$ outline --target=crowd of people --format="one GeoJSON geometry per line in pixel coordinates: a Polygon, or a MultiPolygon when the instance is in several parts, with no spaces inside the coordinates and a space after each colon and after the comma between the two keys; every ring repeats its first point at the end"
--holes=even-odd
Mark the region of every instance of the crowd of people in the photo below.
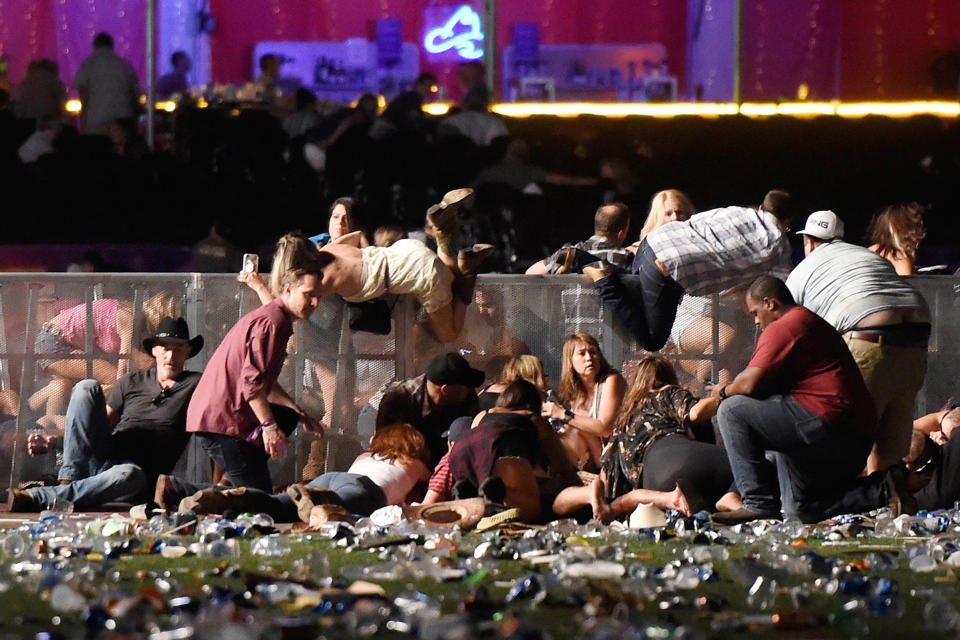
{"type": "MultiPolygon", "coordinates": [[[[416,296],[435,342],[452,341],[463,329],[464,311],[474,302],[476,273],[489,246],[471,245],[461,226],[472,189],[450,191],[426,213],[434,248],[397,230],[378,230],[373,245],[352,222],[350,199],[335,202],[326,232],[310,237],[290,232],[278,241],[268,282],[252,267],[237,275],[263,303],[232,327],[200,373],[185,370],[186,360],[199,352],[203,337],[191,336],[177,306],[160,294],[143,305],[154,313],[141,344],[154,366],[131,372],[103,366],[101,378],[75,384],[60,432],[33,433],[27,445],[30,455],[43,455],[63,437],[64,462],[56,485],[10,491],[9,508],[28,511],[48,508],[63,499],[87,510],[115,500],[150,500],[160,508],[213,512],[257,509],[281,521],[351,519],[388,505],[427,505],[480,498],[487,514],[515,509],[510,516],[537,523],[564,516],[610,522],[647,503],[689,515],[706,509],[720,525],[787,516],[811,523],[839,514],[888,507],[896,513],[951,506],[960,497],[953,473],[952,433],[960,414],[955,405],[913,420],[914,399],[924,379],[931,317],[927,302],[902,275],[925,232],[917,205],[892,205],[875,216],[871,248],[846,243],[843,221],[832,211],[814,211],[798,232],[806,256],[794,266],[789,236],[797,211],[788,192],[771,190],[757,207],[731,206],[697,213],[685,194],[672,189],[655,194],[638,242],[631,243],[629,207],[619,202],[598,207],[591,238],[565,245],[530,269],[531,278],[581,272],[643,354],[636,362],[610,363],[591,333],[573,333],[563,343],[560,381],[551,389],[542,362],[519,342],[497,378],[485,386],[486,374],[457,352],[440,353],[414,378],[393,382],[373,399],[377,415],[369,447],[344,471],[319,472],[286,488],[273,481],[267,461],[287,456],[289,438],[298,425],[323,440],[325,428],[278,383],[291,336],[328,295],[362,307],[386,294],[416,296]],[[753,318],[759,334],[749,362],[706,381],[696,355],[710,362],[715,354],[683,336],[695,321],[712,315],[698,300],[711,293],[753,318]],[[211,484],[172,475],[175,463],[191,435],[219,471],[211,484]],[[678,351],[694,356],[686,387],[666,354],[678,351]],[[680,307],[695,317],[674,331],[680,307]],[[139,443],[152,442],[147,459],[139,443]]],[[[75,328],[85,324],[83,305],[62,312],[45,324],[36,345],[53,384],[65,386],[75,328]]],[[[93,308],[101,351],[130,352],[129,303],[93,308]]],[[[713,326],[737,331],[718,319],[713,326]]]]}
{"type": "MultiPolygon", "coordinates": [[[[952,433],[960,418],[956,405],[914,419],[915,400],[925,376],[932,317],[927,303],[909,281],[925,231],[922,206],[911,203],[886,206],[870,222],[867,247],[846,242],[843,221],[832,210],[802,211],[790,193],[771,189],[757,206],[726,206],[698,212],[688,195],[674,188],[656,192],[641,227],[641,189],[627,162],[607,158],[597,176],[551,172],[532,163],[526,142],[510,137],[503,120],[489,111],[482,66],[468,63],[460,71],[465,94],[459,110],[434,123],[422,111],[437,78],[425,72],[379,114],[375,95],[361,96],[354,108],[332,108],[302,88],[291,101],[278,94],[279,60],[262,57],[255,96],[273,110],[291,107],[282,122],[268,111],[250,111],[249,118],[269,117],[292,172],[309,176],[310,189],[334,196],[327,230],[317,235],[288,232],[279,239],[268,280],[246,264],[237,278],[256,292],[261,306],[242,317],[212,352],[202,372],[186,370],[187,360],[201,352],[203,337],[189,333],[180,299],[161,291],[141,304],[109,298],[58,310],[38,328],[34,349],[43,383],[27,402],[40,428],[26,442],[31,457],[62,449],[63,461],[54,484],[10,490],[9,508],[31,512],[67,500],[82,510],[117,501],[149,500],[164,509],[260,509],[280,520],[348,519],[387,506],[481,499],[487,512],[511,509],[528,523],[566,516],[610,522],[647,503],[689,515],[706,509],[718,524],[794,516],[805,522],[887,506],[897,513],[951,506],[959,498],[952,433]],[[392,383],[370,400],[375,417],[368,448],[344,470],[324,472],[322,412],[278,382],[294,331],[306,332],[322,298],[342,297],[354,332],[391,333],[391,308],[382,298],[412,294],[425,314],[417,377],[392,383]],[[610,363],[590,332],[574,332],[562,345],[560,380],[550,386],[542,361],[504,327],[503,301],[475,285],[484,261],[501,271],[518,267],[516,249],[544,246],[545,230],[531,243],[519,202],[549,186],[596,187],[601,178],[613,188],[594,200],[593,234],[523,266],[530,278],[580,273],[638,349],[637,359],[610,363]],[[460,338],[473,305],[489,321],[483,339],[504,356],[493,376],[458,352],[435,348],[460,338]],[[288,456],[290,436],[299,425],[314,436],[305,481],[283,488],[272,478],[268,462],[288,456]],[[210,484],[171,473],[189,438],[194,438],[217,470],[210,484]],[[750,315],[760,333],[746,363],[728,355],[754,339],[740,320],[750,315]],[[370,241],[356,218],[363,207],[377,227],[370,241]],[[804,259],[796,261],[790,227],[803,220],[799,235],[804,259]],[[91,366],[78,357],[92,344],[96,353],[91,366]],[[439,155],[428,173],[420,160],[439,155]]],[[[84,134],[107,136],[113,154],[138,161],[147,153],[134,122],[141,88],[131,67],[113,52],[112,38],[101,33],[74,80],[84,105],[79,125],[84,134]]],[[[19,148],[20,161],[41,170],[62,143],[64,88],[50,62],[36,61],[16,94],[15,108],[36,127],[19,148]]],[[[195,251],[212,269],[235,270],[240,253],[219,219],[195,251]]],[[[329,352],[318,346],[307,367],[319,381],[321,399],[332,397],[337,384],[329,352]]],[[[244,176],[273,165],[247,148],[222,151],[212,162],[222,168],[245,157],[244,176]]],[[[183,93],[191,60],[177,52],[159,86],[170,94],[183,93]]],[[[7,393],[1,398],[7,419],[21,404],[7,393]]]]}

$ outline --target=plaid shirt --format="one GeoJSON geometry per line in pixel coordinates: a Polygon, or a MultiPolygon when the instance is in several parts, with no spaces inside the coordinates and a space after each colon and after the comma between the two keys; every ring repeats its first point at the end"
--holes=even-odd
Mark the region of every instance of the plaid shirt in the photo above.
{"type": "Polygon", "coordinates": [[[728,207],[701,212],[685,222],[671,222],[648,234],[646,240],[658,259],[664,264],[669,274],[690,295],[701,296],[720,292],[731,287],[750,282],[757,277],[768,273],[783,278],[788,274],[792,265],[791,247],[778,220],[770,213],[742,207],[728,207]]]}
{"type": "Polygon", "coordinates": [[[596,256],[597,260],[604,260],[625,271],[629,271],[634,256],[625,248],[614,244],[607,238],[597,235],[593,235],[587,240],[574,244],[568,243],[563,245],[560,250],[545,259],[544,263],[550,273],[554,273],[562,264],[568,247],[572,246],[596,256]]]}
{"type": "Polygon", "coordinates": [[[440,496],[441,501],[450,500],[454,481],[452,471],[450,470],[449,451],[441,459],[434,470],[429,480],[428,489],[437,492],[440,496]]]}

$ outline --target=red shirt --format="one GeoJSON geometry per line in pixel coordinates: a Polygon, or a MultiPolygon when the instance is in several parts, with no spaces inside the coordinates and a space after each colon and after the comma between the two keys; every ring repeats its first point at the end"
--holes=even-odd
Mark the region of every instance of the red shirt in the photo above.
{"type": "Polygon", "coordinates": [[[207,363],[187,410],[187,431],[216,433],[246,438],[259,423],[247,400],[262,390],[270,390],[278,378],[285,359],[287,343],[293,332],[293,325],[280,300],[277,299],[243,316],[230,330],[207,363]]]}
{"type": "Polygon", "coordinates": [[[858,368],[847,346],[835,329],[820,317],[798,304],[766,327],[761,334],[749,366],[764,368],[772,381],[771,393],[789,394],[804,408],[831,424],[847,424],[867,435],[875,434],[876,422],[874,405],[858,368]]]}

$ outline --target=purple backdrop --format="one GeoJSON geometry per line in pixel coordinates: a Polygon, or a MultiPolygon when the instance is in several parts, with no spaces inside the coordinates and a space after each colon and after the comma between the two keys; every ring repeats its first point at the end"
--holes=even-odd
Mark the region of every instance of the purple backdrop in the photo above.
{"type": "Polygon", "coordinates": [[[144,0],[113,0],[107,1],[75,0],[0,0],[0,55],[9,58],[11,79],[16,83],[21,79],[28,63],[34,58],[51,58],[59,64],[61,77],[66,84],[70,85],[82,60],[92,51],[92,39],[98,32],[105,31],[114,36],[116,52],[134,66],[141,78],[145,77],[145,16],[146,4],[144,0]]]}

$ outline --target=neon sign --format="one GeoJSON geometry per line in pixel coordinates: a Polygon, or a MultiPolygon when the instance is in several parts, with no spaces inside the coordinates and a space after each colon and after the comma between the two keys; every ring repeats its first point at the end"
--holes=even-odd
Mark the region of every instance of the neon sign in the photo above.
{"type": "Polygon", "coordinates": [[[482,30],[480,16],[470,5],[463,5],[454,12],[443,26],[433,29],[427,33],[424,39],[424,47],[428,53],[437,54],[453,49],[459,57],[470,60],[476,60],[483,56],[482,44],[484,37],[482,30]]]}

